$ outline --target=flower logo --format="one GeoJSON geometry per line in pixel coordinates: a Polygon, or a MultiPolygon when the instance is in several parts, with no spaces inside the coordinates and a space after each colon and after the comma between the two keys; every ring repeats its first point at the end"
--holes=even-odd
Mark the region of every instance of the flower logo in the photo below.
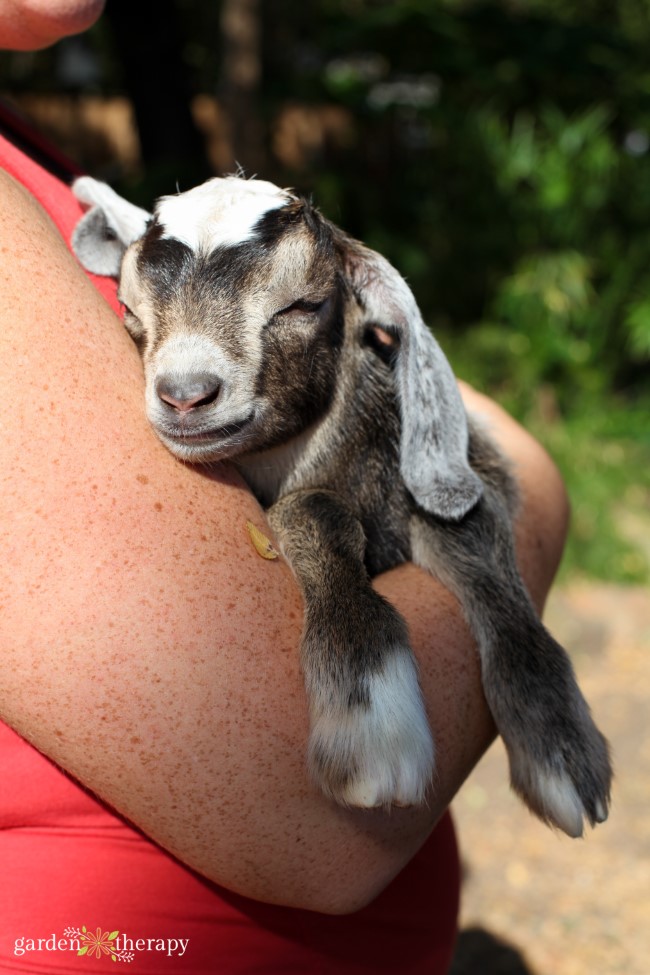
{"type": "Polygon", "coordinates": [[[77,939],[80,943],[80,947],[77,952],[77,956],[85,956],[99,958],[103,956],[109,956],[113,962],[131,962],[134,956],[133,952],[117,947],[116,940],[120,931],[103,932],[99,926],[94,933],[88,931],[84,924],[81,929],[69,927],[65,929],[64,936],[77,939]]]}

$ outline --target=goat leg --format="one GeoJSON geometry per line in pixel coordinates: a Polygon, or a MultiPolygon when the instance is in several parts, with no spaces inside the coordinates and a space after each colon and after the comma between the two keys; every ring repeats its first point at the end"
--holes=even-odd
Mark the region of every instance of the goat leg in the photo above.
{"type": "Polygon", "coordinates": [[[417,668],[408,640],[406,625],[396,610],[373,589],[364,564],[365,536],[360,522],[335,492],[306,489],[283,497],[268,511],[268,517],[303,592],[305,603],[301,661],[309,702],[311,724],[308,757],[311,776],[325,794],[341,804],[366,808],[393,804],[405,806],[422,802],[433,773],[434,748],[417,677],[417,668]]]}
{"type": "Polygon", "coordinates": [[[512,786],[536,816],[573,836],[582,835],[584,817],[593,825],[608,818],[611,771],[607,743],[595,725],[578,686],[568,655],[542,625],[517,570],[507,500],[489,484],[481,501],[460,523],[452,524],[417,515],[412,522],[413,560],[436,576],[457,596],[480,649],[485,696],[508,752],[512,786]]]}

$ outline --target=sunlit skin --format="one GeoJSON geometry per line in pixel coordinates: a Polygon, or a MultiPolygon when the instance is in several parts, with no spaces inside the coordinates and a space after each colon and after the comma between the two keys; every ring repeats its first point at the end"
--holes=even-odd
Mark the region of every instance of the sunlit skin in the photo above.
{"type": "Polygon", "coordinates": [[[37,50],[50,46],[64,37],[80,33],[92,26],[102,13],[106,0],[0,0],[0,48],[24,51],[37,50]]]}

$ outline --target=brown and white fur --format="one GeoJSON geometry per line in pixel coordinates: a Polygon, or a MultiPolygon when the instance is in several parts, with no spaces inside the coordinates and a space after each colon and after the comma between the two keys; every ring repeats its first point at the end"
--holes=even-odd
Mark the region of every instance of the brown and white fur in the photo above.
{"type": "Polygon", "coordinates": [[[126,326],[142,352],[148,416],[158,436],[181,460],[202,464],[228,459],[237,465],[262,504],[305,597],[305,617],[301,659],[310,707],[309,768],[316,783],[337,802],[362,807],[423,802],[435,768],[434,749],[404,620],[371,586],[371,576],[409,559],[436,575],[458,598],[479,647],[486,698],[508,751],[513,786],[536,815],[573,836],[607,817],[611,775],[607,744],[592,720],[566,654],[540,623],[516,568],[512,532],[517,490],[490,437],[464,410],[450,366],[427,327],[404,280],[384,258],[344,234],[305,201],[266,182],[227,177],[159,201],[152,215],[127,203],[106,186],[84,177],[74,185],[78,197],[90,207],[75,231],[74,248],[87,269],[119,278],[126,326]]]}

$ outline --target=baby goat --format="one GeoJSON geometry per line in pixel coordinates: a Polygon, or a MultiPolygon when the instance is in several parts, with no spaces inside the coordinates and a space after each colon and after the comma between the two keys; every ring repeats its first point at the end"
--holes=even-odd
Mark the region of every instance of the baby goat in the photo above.
{"type": "Polygon", "coordinates": [[[371,586],[371,576],[410,559],[438,577],[458,598],[480,649],[485,695],[508,752],[513,786],[535,814],[573,836],[607,818],[611,774],[607,744],[593,723],[566,654],[540,623],[516,567],[512,531],[516,494],[513,478],[488,436],[465,412],[451,368],[424,323],[408,285],[385,259],[347,236],[300,198],[267,182],[229,177],[159,200],[152,215],[122,200],[108,187],[85,177],[74,184],[78,198],[90,207],[76,228],[73,247],[87,269],[119,278],[126,325],[145,361],[147,415],[160,439],[178,458],[195,463],[233,460],[267,511],[268,519],[302,589],[306,606],[301,656],[310,709],[309,767],[323,791],[341,804],[364,807],[421,803],[434,772],[434,750],[404,620],[371,586]]]}

